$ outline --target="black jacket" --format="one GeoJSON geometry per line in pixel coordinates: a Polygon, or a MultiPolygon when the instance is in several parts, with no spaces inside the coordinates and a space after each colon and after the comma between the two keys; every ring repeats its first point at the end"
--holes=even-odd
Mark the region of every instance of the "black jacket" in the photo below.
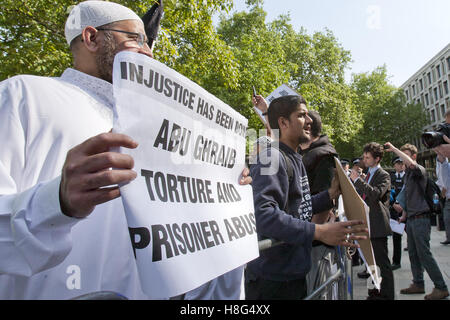
{"type": "Polygon", "coordinates": [[[374,174],[369,184],[359,179],[355,181],[355,187],[359,194],[366,194],[365,201],[368,206],[369,206],[370,238],[377,238],[386,237],[392,234],[390,226],[389,201],[390,195],[390,174],[380,167],[374,174]]]}
{"type": "Polygon", "coordinates": [[[291,161],[293,169],[293,179],[289,182],[286,163],[280,152],[275,148],[269,148],[262,151],[267,159],[271,159],[271,163],[260,161],[251,167],[252,182],[255,208],[256,226],[259,240],[269,238],[283,241],[283,244],[260,252],[260,257],[247,264],[247,269],[255,276],[265,279],[277,281],[284,281],[305,278],[311,266],[311,249],[316,225],[310,222],[313,213],[325,211],[331,208],[332,204],[327,190],[311,197],[305,169],[302,162],[302,156],[280,142],[279,149],[285,152],[287,159],[291,161]],[[272,161],[278,169],[269,174],[265,174],[264,170],[271,166],[272,161]]]}
{"type": "Polygon", "coordinates": [[[303,157],[303,161],[308,177],[311,194],[316,194],[331,187],[332,178],[333,180],[335,164],[334,158],[339,156],[326,135],[321,135],[318,140],[312,143],[308,149],[300,151],[300,153],[303,157]]]}

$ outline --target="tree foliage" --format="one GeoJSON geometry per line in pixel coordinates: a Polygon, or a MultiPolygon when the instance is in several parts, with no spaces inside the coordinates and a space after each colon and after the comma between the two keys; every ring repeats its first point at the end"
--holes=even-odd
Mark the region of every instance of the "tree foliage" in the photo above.
{"type": "MultiPolygon", "coordinates": [[[[71,65],[71,55],[64,34],[64,25],[71,7],[81,1],[59,0],[0,0],[1,11],[0,16],[1,63],[0,80],[4,79],[17,74],[29,74],[53,76],[61,74],[63,70],[71,65]]],[[[228,76],[229,72],[236,71],[229,49],[218,37],[213,25],[211,17],[215,12],[226,12],[232,5],[232,0],[206,0],[202,1],[188,0],[179,1],[173,0],[165,0],[165,17],[162,22],[161,35],[155,49],[155,57],[201,84],[204,80],[212,77],[212,73],[225,87],[236,86],[228,76]]],[[[155,0],[118,0],[114,2],[127,6],[141,16],[151,7],[155,0]]]]}
{"type": "Polygon", "coordinates": [[[229,92],[234,106],[242,106],[239,110],[250,118],[250,126],[257,128],[262,126],[256,116],[252,114],[251,109],[243,106],[251,106],[250,101],[251,85],[255,86],[260,94],[267,95],[281,84],[287,83],[305,97],[310,108],[318,110],[321,114],[325,124],[324,129],[332,141],[339,141],[348,142],[359,128],[359,116],[352,101],[353,94],[351,89],[344,81],[344,72],[350,61],[350,53],[342,48],[330,30],[323,32],[317,32],[312,35],[308,35],[305,30],[295,31],[291,24],[289,15],[282,15],[273,21],[266,23],[266,13],[262,8],[262,1],[247,1],[249,8],[248,12],[238,12],[227,18],[223,16],[218,28],[218,32],[227,44],[232,47],[235,56],[239,64],[240,74],[238,92],[229,92]]]}
{"type": "MultiPolygon", "coordinates": [[[[389,84],[386,67],[382,66],[369,73],[365,73],[354,75],[351,86],[355,93],[355,103],[362,113],[362,126],[358,133],[351,142],[353,149],[353,154],[360,155],[364,144],[373,141],[383,144],[388,141],[399,147],[407,142],[412,143],[412,138],[419,136],[423,128],[427,122],[427,116],[424,110],[420,104],[407,104],[403,92],[395,87],[389,84]]],[[[389,156],[386,160],[390,160],[389,156]]]]}
{"type": "MultiPolygon", "coordinates": [[[[294,30],[289,15],[281,15],[271,22],[266,21],[266,13],[263,8],[264,0],[246,0],[247,10],[229,14],[234,0],[165,0],[165,13],[159,38],[154,51],[155,58],[173,68],[194,81],[227,103],[249,119],[249,127],[257,129],[263,126],[251,108],[252,85],[265,97],[281,84],[287,83],[305,97],[309,108],[319,111],[324,122],[324,131],[335,145],[341,156],[352,157],[360,153],[363,145],[368,142],[389,140],[396,144],[401,144],[419,133],[426,118],[419,105],[406,105],[403,95],[389,83],[385,66],[371,72],[355,75],[350,85],[344,82],[344,73],[351,60],[350,52],[344,49],[330,30],[308,34],[305,29],[294,30]],[[221,14],[219,25],[215,28],[212,17],[221,14]]],[[[68,0],[0,0],[1,11],[0,16],[0,80],[19,74],[30,74],[52,76],[60,75],[65,68],[71,66],[71,55],[64,36],[64,25],[71,6],[79,2],[68,0]]],[[[115,0],[142,16],[155,0],[115,0]]]]}

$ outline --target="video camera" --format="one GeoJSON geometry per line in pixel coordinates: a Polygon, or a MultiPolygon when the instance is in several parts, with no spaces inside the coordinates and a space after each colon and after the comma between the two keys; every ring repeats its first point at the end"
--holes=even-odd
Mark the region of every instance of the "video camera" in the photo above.
{"type": "Polygon", "coordinates": [[[444,135],[450,138],[450,124],[444,123],[439,125],[438,129],[434,132],[426,132],[421,135],[422,142],[428,149],[434,148],[442,144],[446,144],[446,143],[443,137],[444,135]]]}

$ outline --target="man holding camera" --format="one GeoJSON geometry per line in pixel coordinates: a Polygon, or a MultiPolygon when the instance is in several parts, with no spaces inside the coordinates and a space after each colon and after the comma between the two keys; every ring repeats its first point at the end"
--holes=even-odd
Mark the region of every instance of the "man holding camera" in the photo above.
{"type": "Polygon", "coordinates": [[[449,172],[450,174],[448,158],[450,157],[450,140],[448,137],[450,129],[450,109],[445,112],[445,124],[442,124],[438,130],[440,134],[434,133],[425,133],[424,135],[425,137],[429,136],[433,137],[434,136],[437,143],[440,143],[432,149],[437,153],[436,169],[436,173],[438,178],[438,185],[443,189],[445,189],[445,194],[446,198],[445,205],[443,211],[443,217],[445,226],[446,236],[446,240],[440,243],[446,245],[450,244],[450,181],[449,172]]]}
{"type": "Polygon", "coordinates": [[[436,174],[438,178],[437,184],[441,189],[446,199],[445,204],[442,211],[446,234],[446,240],[439,243],[446,245],[450,244],[450,178],[448,175],[450,171],[448,167],[449,167],[449,163],[446,155],[444,157],[444,153],[439,151],[439,149],[445,149],[443,148],[434,148],[435,152],[437,153],[436,168],[436,174]]]}
{"type": "Polygon", "coordinates": [[[449,296],[448,289],[438,265],[433,256],[430,249],[430,236],[431,230],[430,213],[430,209],[425,199],[424,193],[427,181],[425,168],[420,165],[416,162],[417,154],[417,149],[414,145],[406,144],[399,149],[388,142],[385,145],[385,150],[389,152],[393,152],[403,160],[406,168],[406,172],[404,178],[404,186],[406,194],[406,208],[402,208],[406,211],[408,220],[407,227],[408,250],[411,266],[413,281],[409,288],[401,289],[400,294],[421,294],[425,293],[424,285],[423,270],[425,269],[432,281],[435,287],[431,293],[425,296],[425,300],[436,300],[443,299],[449,296]]]}

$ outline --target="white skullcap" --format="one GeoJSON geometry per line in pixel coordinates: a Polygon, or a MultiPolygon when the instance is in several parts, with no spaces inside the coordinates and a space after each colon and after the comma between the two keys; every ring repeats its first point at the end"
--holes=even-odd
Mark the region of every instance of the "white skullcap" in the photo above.
{"type": "Polygon", "coordinates": [[[140,17],[130,9],[119,4],[105,1],[84,1],[73,7],[67,20],[65,26],[65,34],[66,40],[69,45],[74,38],[80,35],[87,26],[97,27],[114,22],[125,20],[137,20],[142,21],[140,17]]]}

